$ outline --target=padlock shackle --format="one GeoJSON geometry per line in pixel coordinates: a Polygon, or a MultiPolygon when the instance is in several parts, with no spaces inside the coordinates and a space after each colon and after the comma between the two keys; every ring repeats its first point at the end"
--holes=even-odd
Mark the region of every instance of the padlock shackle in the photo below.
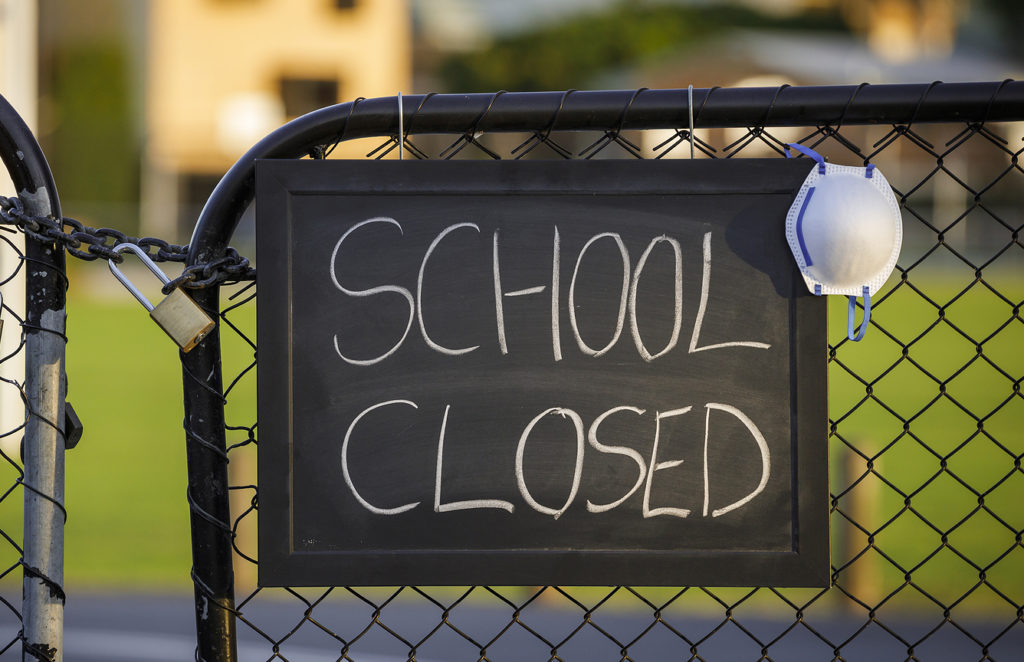
{"type": "MultiPolygon", "coordinates": [[[[165,285],[170,284],[170,279],[159,268],[146,253],[143,249],[132,243],[123,243],[116,246],[113,250],[118,253],[128,250],[136,254],[146,267],[165,285]]],[[[113,260],[109,260],[108,265],[111,272],[147,310],[153,312],[154,306],[119,269],[113,260]]]]}

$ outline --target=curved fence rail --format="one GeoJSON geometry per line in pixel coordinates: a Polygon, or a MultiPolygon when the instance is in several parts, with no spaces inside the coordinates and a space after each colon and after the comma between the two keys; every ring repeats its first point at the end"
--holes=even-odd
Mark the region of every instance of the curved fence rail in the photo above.
{"type": "Polygon", "coordinates": [[[309,659],[315,649],[326,659],[492,660],[685,659],[705,660],[1014,659],[1024,647],[1024,514],[1024,477],[1023,320],[1024,249],[1020,236],[1024,206],[1024,82],[966,84],[693,90],[692,122],[687,90],[419,96],[365,100],[317,111],[280,129],[255,147],[226,175],[209,201],[193,235],[189,264],[206,263],[222,255],[252,199],[254,159],[347,157],[481,159],[520,158],[732,158],[782,156],[783,143],[800,142],[845,165],[877,164],[894,187],[905,220],[904,248],[895,274],[874,300],[869,338],[854,344],[845,339],[845,309],[830,310],[829,379],[832,587],[824,590],[767,588],[520,587],[259,589],[254,586],[258,417],[255,405],[255,286],[198,291],[196,298],[219,322],[218,330],[183,358],[199,660],[235,660],[239,642],[260,659],[309,659]],[[282,601],[292,609],[291,618],[281,621],[282,601]]]}

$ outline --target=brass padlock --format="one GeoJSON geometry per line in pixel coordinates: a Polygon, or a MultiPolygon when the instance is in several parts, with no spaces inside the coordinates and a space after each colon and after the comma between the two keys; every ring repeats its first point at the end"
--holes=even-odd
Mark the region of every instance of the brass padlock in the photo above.
{"type": "MultiPolygon", "coordinates": [[[[186,353],[195,347],[215,326],[215,322],[184,292],[177,287],[167,297],[154,307],[149,301],[120,271],[114,261],[109,261],[108,265],[113,274],[150,313],[151,317],[186,353]]],[[[133,244],[124,243],[115,247],[114,252],[132,251],[165,286],[171,281],[157,266],[141,248],[133,244]]]]}

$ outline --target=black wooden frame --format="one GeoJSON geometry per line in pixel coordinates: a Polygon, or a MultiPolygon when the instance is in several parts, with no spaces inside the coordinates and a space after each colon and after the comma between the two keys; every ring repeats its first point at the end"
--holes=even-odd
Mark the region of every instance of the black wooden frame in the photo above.
{"type": "MultiPolygon", "coordinates": [[[[810,295],[784,242],[785,212],[811,166],[805,161],[743,159],[658,162],[387,162],[262,162],[257,169],[257,219],[259,275],[258,346],[264,349],[258,368],[260,427],[260,585],[600,585],[829,586],[826,370],[826,298],[810,295]],[[790,291],[777,299],[789,324],[788,345],[775,350],[788,358],[787,390],[776,406],[789,418],[789,440],[772,444],[792,461],[787,511],[753,520],[743,534],[713,534],[710,546],[671,550],[621,547],[611,550],[590,548],[586,536],[606,537],[609,529],[630,527],[617,512],[593,519],[598,531],[573,538],[570,548],[543,549],[546,545],[517,535],[514,549],[393,549],[367,525],[365,548],[297,550],[293,495],[298,486],[317,479],[328,484],[337,473],[334,456],[305,467],[323,475],[296,475],[294,451],[297,435],[309,436],[307,421],[292,409],[297,395],[293,355],[313,350],[299,345],[294,334],[299,298],[307,294],[308,282],[296,280],[296,265],[307,258],[297,255],[295,233],[315,220],[298,216],[292,201],[310,196],[351,195],[424,196],[456,200],[466,195],[495,197],[495,205],[514,206],[513,198],[570,194],[590,199],[597,210],[604,198],[620,201],[635,196],[658,196],[658,205],[700,197],[775,200],[779,257],[772,254],[773,269],[789,270],[790,291]],[[789,551],[741,544],[761,539],[756,528],[789,520],[789,551]]],[[[345,524],[317,506],[312,515],[330,531],[345,524]]],[[[668,517],[644,526],[665,533],[687,525],[668,517]]],[[[468,544],[486,541],[486,524],[462,525],[479,532],[468,544]]],[[[702,224],[724,231],[729,214],[702,224]]],[[[769,284],[762,300],[775,301],[775,289],[769,284]]],[[[743,362],[743,351],[725,356],[743,362]]],[[[458,538],[459,525],[443,537],[458,538]]],[[[671,379],[672,372],[660,367],[658,374],[671,379]]],[[[329,225],[325,220],[316,219],[315,229],[329,225]]],[[[501,526],[516,528],[517,517],[501,526]]],[[[430,529],[450,522],[442,517],[430,529]]],[[[320,419],[333,414],[318,408],[320,419]]]]}

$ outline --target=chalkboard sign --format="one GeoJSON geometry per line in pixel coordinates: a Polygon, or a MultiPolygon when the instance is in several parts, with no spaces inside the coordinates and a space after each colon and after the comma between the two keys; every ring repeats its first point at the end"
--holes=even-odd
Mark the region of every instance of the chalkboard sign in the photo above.
{"type": "Polygon", "coordinates": [[[522,584],[527,585],[824,585],[828,584],[825,301],[807,293],[783,236],[785,215],[811,165],[782,159],[721,161],[423,162],[266,161],[257,162],[259,487],[259,582],[268,585],[522,584]]]}

